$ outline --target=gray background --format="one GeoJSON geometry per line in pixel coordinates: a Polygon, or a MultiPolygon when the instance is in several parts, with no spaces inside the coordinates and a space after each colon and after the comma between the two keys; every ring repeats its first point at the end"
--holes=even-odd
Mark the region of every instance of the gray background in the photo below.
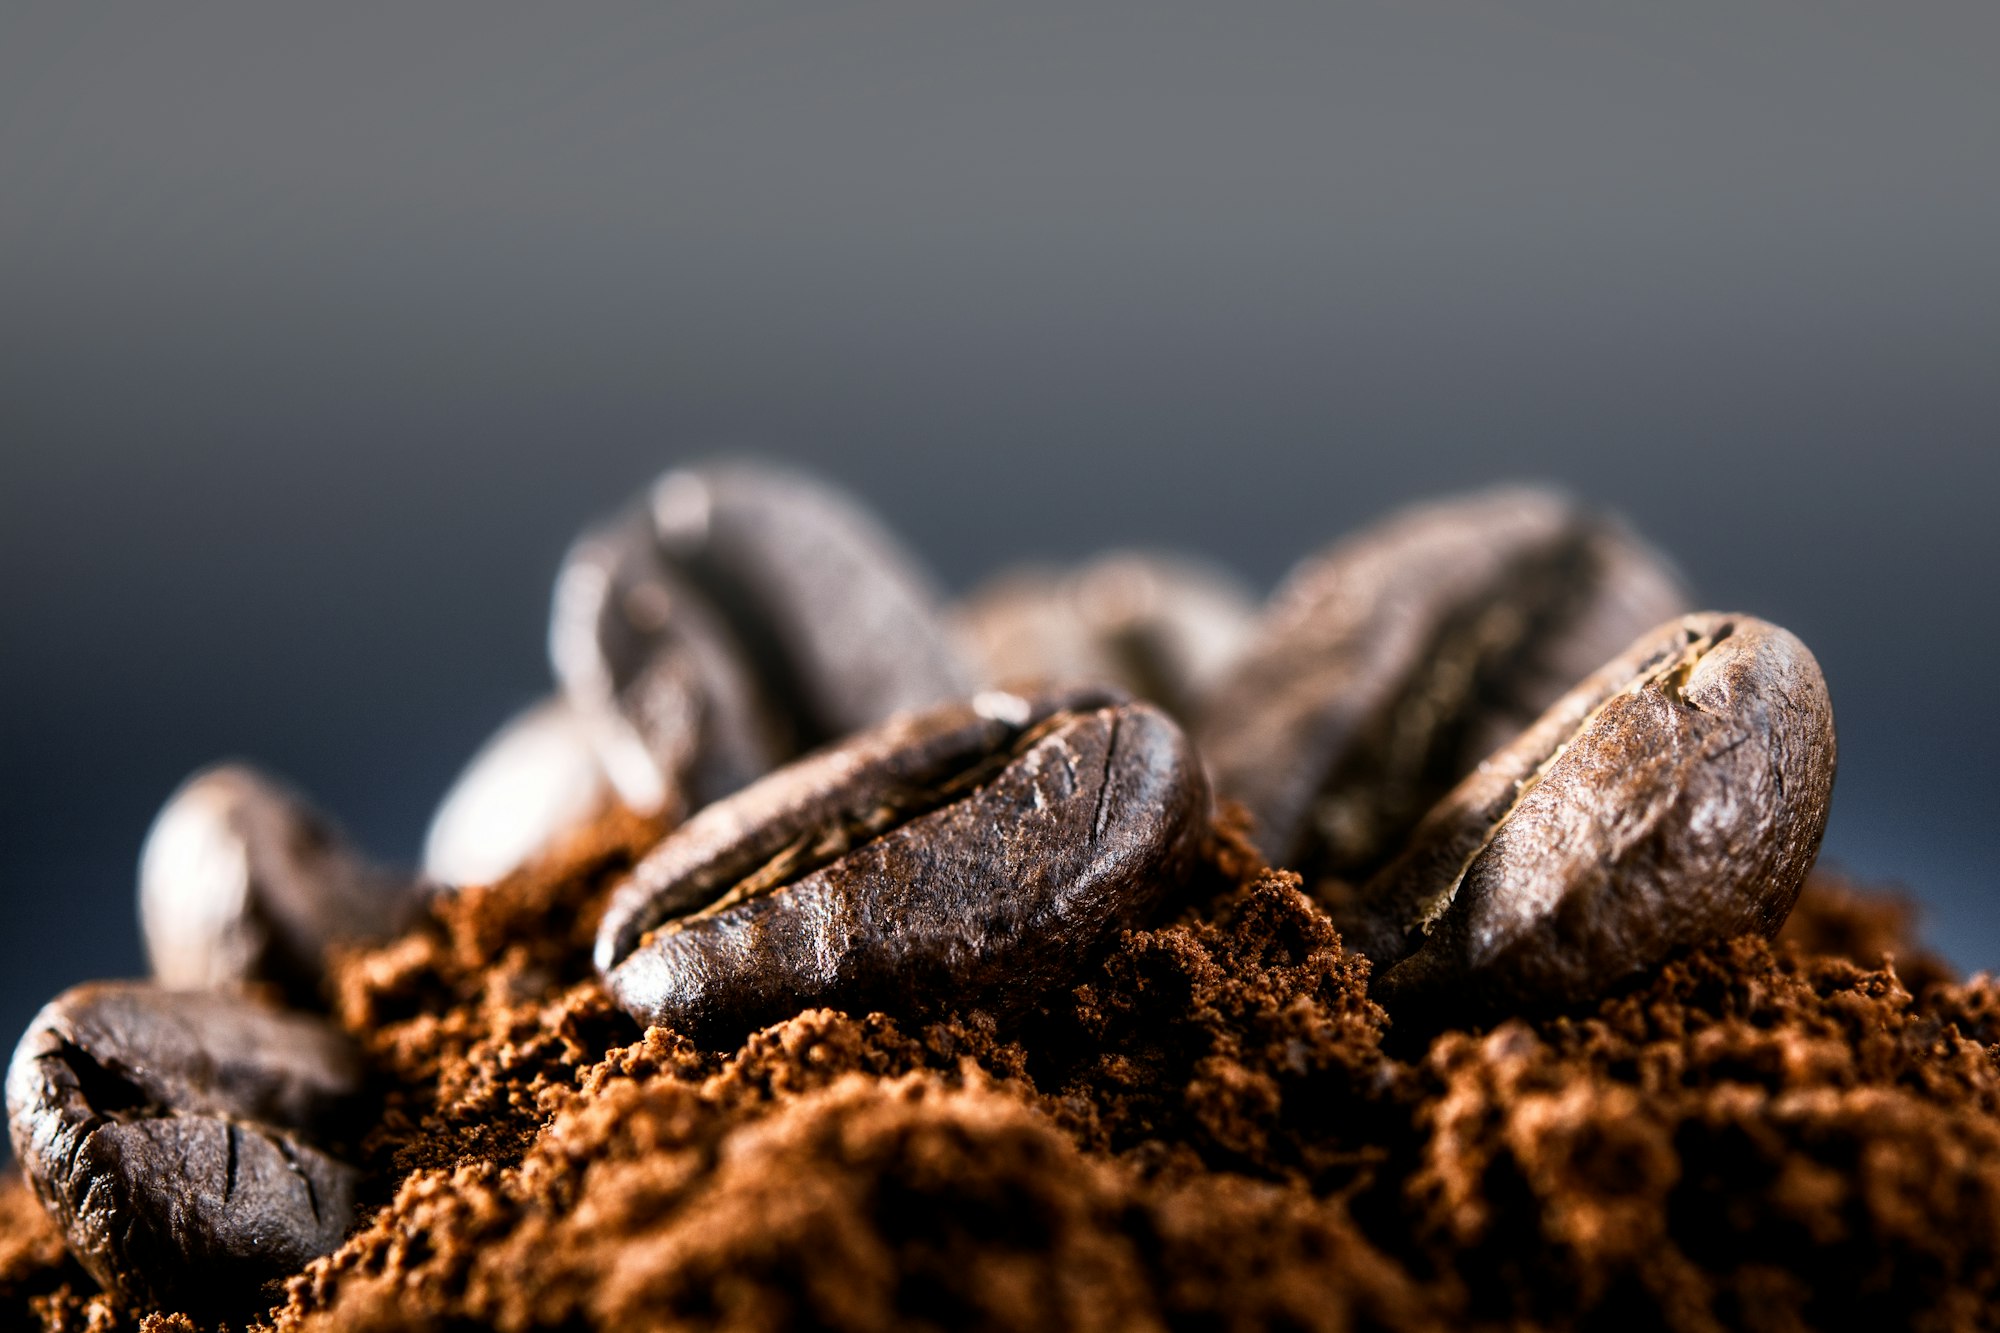
{"type": "Polygon", "coordinates": [[[741,445],[813,463],[866,495],[956,587],[1010,558],[1148,541],[1203,550],[1267,584],[1298,554],[1404,500],[1508,477],[1553,478],[1622,509],[1679,559],[1709,604],[1776,618],[1817,649],[1838,707],[1842,761],[1828,856],[1862,875],[1904,880],[1928,902],[1933,936],[1968,967],[2000,962],[2000,903],[1990,891],[1996,482],[2000,480],[2000,5],[1920,2],[1346,3],[1288,5],[710,5],[519,9],[6,5],[0,18],[0,1031],[65,983],[140,967],[131,903],[134,857],[153,809],[188,769],[226,753],[253,757],[300,781],[382,855],[412,857],[434,799],[494,722],[545,687],[541,629],[552,567],[573,529],[676,458],[741,445]]]}

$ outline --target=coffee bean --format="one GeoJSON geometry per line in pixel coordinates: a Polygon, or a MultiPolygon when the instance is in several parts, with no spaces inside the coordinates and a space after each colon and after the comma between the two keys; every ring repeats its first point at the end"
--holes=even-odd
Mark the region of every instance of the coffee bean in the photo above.
{"type": "Polygon", "coordinates": [[[1208,699],[1197,733],[1220,794],[1241,801],[1256,819],[1258,848],[1273,861],[1302,871],[1310,882],[1360,879],[1386,859],[1424,812],[1486,753],[1512,736],[1566,689],[1648,627],[1687,608],[1679,583],[1660,559],[1617,523],[1547,490],[1504,489],[1405,511],[1305,562],[1280,588],[1251,646],[1208,699]]]}
{"type": "Polygon", "coordinates": [[[794,470],[732,462],[678,470],[662,477],[651,490],[650,506],[662,551],[717,604],[798,722],[804,747],[838,738],[902,712],[962,696],[973,682],[941,624],[938,595],[914,558],[857,503],[833,488],[794,470]]]}
{"type": "Polygon", "coordinates": [[[963,695],[973,680],[942,628],[934,592],[914,561],[863,510],[835,490],[794,471],[742,463],[719,463],[668,472],[650,490],[645,508],[587,537],[571,552],[559,585],[551,636],[552,656],[568,696],[586,717],[602,720],[607,770],[627,803],[643,811],[695,809],[803,750],[902,712],[963,695]]]}
{"type": "Polygon", "coordinates": [[[550,635],[550,655],[565,696],[596,745],[605,771],[624,802],[638,811],[678,816],[741,786],[782,760],[795,746],[787,723],[766,698],[748,658],[707,598],[661,557],[648,514],[636,509],[583,535],[566,556],[556,589],[550,635]]]}
{"type": "Polygon", "coordinates": [[[461,886],[491,883],[505,877],[605,810],[612,800],[611,790],[585,723],[566,700],[558,696],[533,705],[505,724],[475,755],[439,805],[426,836],[422,868],[426,877],[438,883],[461,886]]]}
{"type": "Polygon", "coordinates": [[[358,1172],[326,1150],[351,1122],[363,1085],[357,1053],[335,1029],[308,1016],[265,1008],[232,994],[167,990],[143,983],[98,983],[74,988],[42,1009],[24,1035],[9,1064],[5,1091],[11,1141],[22,1171],[80,1262],[102,1285],[138,1304],[218,1303],[337,1247],[352,1219],[358,1172]]]}
{"type": "Polygon", "coordinates": [[[329,945],[385,939],[406,927],[420,911],[425,890],[412,876],[375,866],[364,859],[331,822],[280,781],[244,765],[226,764],[198,773],[179,789],[158,814],[142,851],[139,890],[143,934],[155,978],[173,987],[223,986],[256,980],[277,982],[302,1002],[316,994],[329,945]]]}
{"type": "Polygon", "coordinates": [[[641,1021],[724,1042],[815,1005],[920,1015],[953,1005],[983,1006],[1003,1016],[1025,1008],[1071,980],[1123,928],[1138,922],[1185,876],[1207,825],[1208,793],[1199,765],[1178,728],[1157,709],[1093,689],[1032,695],[993,692],[890,723],[798,762],[701,812],[660,844],[616,891],[597,938],[597,965],[616,1001],[641,1021]]]}
{"type": "Polygon", "coordinates": [[[1817,854],[1828,811],[1837,758],[1831,708],[1819,667],[1806,647],[1786,631],[1751,617],[1705,613],[1676,620],[1650,633],[1551,707],[1527,732],[1484,762],[1427,816],[1403,853],[1336,914],[1349,940],[1378,965],[1377,995],[1391,1008],[1440,1006],[1461,1019],[1498,1010],[1590,1002],[1624,977],[1655,967],[1677,949],[1751,932],[1773,936],[1784,921],[1817,854]]]}
{"type": "Polygon", "coordinates": [[[1238,582],[1200,562],[1148,552],[1122,552],[1101,556],[1074,570],[1032,566],[1004,573],[972,592],[954,613],[954,625],[970,659],[979,664],[988,680],[1003,685],[1082,679],[1111,680],[1184,721],[1247,641],[1256,617],[1251,595],[1238,582]]]}

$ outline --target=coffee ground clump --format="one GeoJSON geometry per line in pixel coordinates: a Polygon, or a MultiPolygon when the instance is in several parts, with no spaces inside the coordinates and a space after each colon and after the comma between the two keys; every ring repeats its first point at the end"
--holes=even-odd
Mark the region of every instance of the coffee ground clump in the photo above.
{"type": "Polygon", "coordinates": [[[362,1223],[342,1247],[238,1310],[194,1314],[123,1309],[66,1258],[59,1233],[17,1178],[0,1187],[0,1326],[72,1331],[890,1327],[1295,1328],[1637,1327],[1794,1329],[1865,1321],[1935,1329],[1993,1325],[2000,1295],[2000,989],[1983,977],[1962,984],[1911,941],[1907,906],[1816,876],[1776,944],[1746,937],[1680,957],[1592,1010],[1430,1032],[1395,1031],[1369,997],[1369,972],[1290,873],[1265,868],[1228,820],[1159,927],[1128,933],[1078,987],[1008,1027],[963,1009],[924,1024],[814,1009],[759,1032],[726,1055],[633,1022],[611,1003],[590,968],[591,943],[610,887],[658,834],[650,824],[617,814],[520,875],[440,900],[414,929],[382,947],[344,952],[333,971],[336,1018],[366,1047],[384,1107],[362,1150],[362,1223]]]}

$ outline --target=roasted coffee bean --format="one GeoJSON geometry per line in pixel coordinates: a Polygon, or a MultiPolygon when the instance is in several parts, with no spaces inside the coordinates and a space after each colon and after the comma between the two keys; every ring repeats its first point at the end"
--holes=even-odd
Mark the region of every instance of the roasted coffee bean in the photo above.
{"type": "Polygon", "coordinates": [[[636,509],[583,535],[570,549],[558,580],[550,630],[550,656],[566,697],[597,747],[605,770],[624,802],[636,810],[677,816],[743,785],[779,762],[795,745],[787,725],[763,692],[751,664],[709,600],[662,559],[648,514],[636,509]]]}
{"type": "Polygon", "coordinates": [[[1145,552],[1121,552],[1102,556],[1075,570],[1031,566],[1002,574],[974,591],[955,611],[954,623],[967,654],[991,682],[1003,685],[1078,679],[1112,680],[1184,721],[1247,641],[1256,617],[1249,591],[1223,573],[1193,560],[1145,552]]]}
{"type": "Polygon", "coordinates": [[[222,986],[254,980],[278,982],[301,1002],[316,994],[327,948],[335,943],[385,939],[406,927],[420,911],[426,890],[413,876],[372,865],[360,855],[334,825],[288,786],[247,766],[228,763],[196,774],[163,806],[148,835],[141,857],[139,896],[145,942],[155,978],[172,987],[222,986]]]}
{"type": "Polygon", "coordinates": [[[532,705],[505,724],[477,753],[451,787],[433,817],[425,842],[422,867],[426,877],[440,884],[463,886],[495,882],[546,851],[565,834],[581,827],[608,807],[613,795],[587,727],[566,699],[557,697],[532,705]]]}
{"type": "Polygon", "coordinates": [[[1350,941],[1378,966],[1377,996],[1391,1007],[1437,1007],[1461,1019],[1516,1008],[1588,1003],[1626,976],[1653,968],[1675,950],[1750,932],[1773,936],[1786,919],[1821,843],[1834,779],[1836,751],[1831,707],[1818,664],[1794,635],[1750,616],[1703,613],[1660,626],[1570,692],[1518,739],[1489,758],[1427,816],[1400,857],[1335,913],[1350,941]]]}
{"type": "Polygon", "coordinates": [[[604,722],[607,767],[624,800],[642,811],[695,809],[803,750],[903,711],[963,695],[973,680],[941,626],[935,595],[913,561],[864,511],[833,489],[790,470],[724,462],[669,472],[652,487],[644,510],[588,537],[572,551],[560,582],[550,644],[558,675],[580,712],[604,722]]]}
{"type": "Polygon", "coordinates": [[[82,1266],[104,1286],[141,1305],[223,1302],[337,1247],[351,1221],[359,1173],[327,1151],[351,1125],[364,1082],[356,1052],[336,1030],[318,1020],[216,992],[167,990],[143,983],[98,983],[74,988],[43,1008],[24,1034],[7,1071],[5,1092],[11,1140],[22,1171],[82,1266]]]}
{"type": "Polygon", "coordinates": [[[1548,490],[1504,489],[1406,511],[1304,563],[1280,588],[1254,641],[1206,703],[1197,733],[1220,795],[1240,800],[1256,819],[1258,848],[1272,861],[1304,872],[1309,881],[1358,880],[1385,861],[1424,812],[1484,755],[1511,737],[1578,680],[1649,627],[1688,608],[1678,582],[1662,561],[1620,525],[1548,490]]]}
{"type": "Polygon", "coordinates": [[[780,699],[792,709],[805,747],[849,734],[901,712],[962,696],[972,683],[941,622],[938,596],[914,559],[864,509],[834,488],[792,470],[734,462],[677,470],[659,479],[649,496],[656,533],[667,558],[707,593],[728,619],[780,699]]]}
{"type": "Polygon", "coordinates": [[[816,1004],[918,1016],[951,1005],[982,1006],[1003,1016],[1032,1005],[1070,980],[1123,929],[1138,922],[1185,877],[1204,835],[1209,797],[1199,765],[1180,730],[1156,708],[1094,689],[1026,695],[998,692],[897,720],[791,765],[701,812],[659,845],[615,893],[597,940],[597,965],[615,999],[638,1020],[725,1042],[816,1004]]]}

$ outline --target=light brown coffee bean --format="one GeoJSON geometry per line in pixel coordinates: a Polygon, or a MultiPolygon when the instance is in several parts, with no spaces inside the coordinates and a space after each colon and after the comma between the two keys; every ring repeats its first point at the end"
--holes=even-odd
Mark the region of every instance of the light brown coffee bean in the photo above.
{"type": "Polygon", "coordinates": [[[1376,995],[1395,1012],[1433,1008],[1463,1020],[1496,1011],[1588,1003],[1628,976],[1654,968],[1674,951],[1744,933],[1774,935],[1787,917],[1818,851],[1831,797],[1837,755],[1831,707],[1817,662],[1794,635],[1753,617],[1705,613],[1670,622],[1639,641],[1560,700],[1529,730],[1487,760],[1428,815],[1400,856],[1335,913],[1349,941],[1377,964],[1376,995]]]}
{"type": "Polygon", "coordinates": [[[172,988],[228,986],[250,981],[276,981],[302,1004],[316,999],[327,951],[334,943],[382,940],[404,929],[420,913],[427,888],[412,875],[375,865],[362,856],[332,822],[289,786],[244,764],[222,764],[194,775],[172,796],[156,818],[141,853],[139,903],[145,944],[155,978],[172,988]]]}
{"type": "Polygon", "coordinates": [[[1509,488],[1407,510],[1305,562],[1280,588],[1252,644],[1206,702],[1196,731],[1221,795],[1241,801],[1256,819],[1258,846],[1271,861],[1302,871],[1310,882],[1360,879],[1387,859],[1426,810],[1485,754],[1515,734],[1566,689],[1648,627],[1687,608],[1679,582],[1663,561],[1617,523],[1549,490],[1509,488]]]}
{"type": "Polygon", "coordinates": [[[989,681],[1003,686],[1078,679],[1109,680],[1184,720],[1246,644],[1255,621],[1255,606],[1246,588],[1222,572],[1195,560],[1149,552],[1117,552],[1100,556],[1075,569],[1035,566],[1004,572],[973,591],[953,612],[953,624],[968,658],[980,666],[989,681]]]}
{"type": "Polygon", "coordinates": [[[62,1231],[73,1255],[102,1285],[139,1305],[219,1305],[336,1247],[351,1223],[359,1173],[326,1149],[351,1127],[364,1082],[357,1054],[341,1034],[318,1019],[263,1007],[234,994],[167,990],[145,983],[96,983],[75,988],[44,1007],[24,1034],[8,1068],[5,1091],[11,1141],[24,1176],[62,1231]]]}

